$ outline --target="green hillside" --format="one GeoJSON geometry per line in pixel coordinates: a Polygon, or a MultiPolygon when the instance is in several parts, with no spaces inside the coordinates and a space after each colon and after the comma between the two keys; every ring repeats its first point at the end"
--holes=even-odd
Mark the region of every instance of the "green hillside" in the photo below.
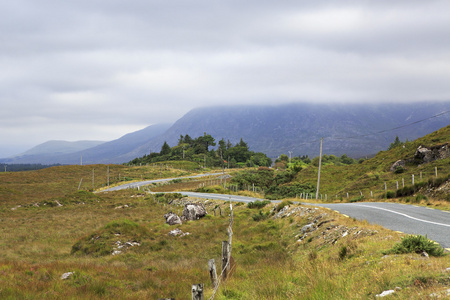
{"type": "MultiPolygon", "coordinates": [[[[450,125],[416,140],[404,143],[388,151],[380,151],[375,157],[365,160],[358,164],[340,166],[330,165],[323,166],[321,170],[320,192],[323,200],[326,194],[329,201],[341,200],[346,201],[348,192],[350,200],[360,196],[360,191],[365,198],[371,198],[371,191],[374,198],[383,198],[385,196],[385,182],[388,191],[396,192],[398,181],[399,189],[403,188],[403,182],[405,186],[412,186],[412,175],[414,175],[414,182],[416,186],[420,183],[427,184],[436,181],[436,171],[437,169],[438,179],[445,180],[450,172],[450,157],[421,164],[414,160],[414,154],[419,146],[431,147],[444,144],[450,141],[450,125]],[[399,172],[394,172],[390,170],[391,166],[398,160],[404,160],[406,164],[405,168],[399,172]]],[[[317,183],[318,168],[314,166],[309,166],[302,170],[297,174],[296,181],[316,185],[317,183]]],[[[450,201],[448,193],[445,195],[441,195],[442,200],[450,201]]]]}

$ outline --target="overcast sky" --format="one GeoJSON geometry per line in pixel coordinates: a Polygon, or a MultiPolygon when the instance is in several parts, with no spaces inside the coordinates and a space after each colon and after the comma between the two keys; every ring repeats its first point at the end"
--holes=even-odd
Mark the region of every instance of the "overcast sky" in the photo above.
{"type": "Polygon", "coordinates": [[[72,1],[50,0],[0,0],[0,158],[49,140],[111,140],[151,124],[173,122],[195,107],[220,104],[272,104],[294,102],[367,102],[450,101],[450,1],[394,1],[301,1],[159,0],[82,0],[72,1]]]}

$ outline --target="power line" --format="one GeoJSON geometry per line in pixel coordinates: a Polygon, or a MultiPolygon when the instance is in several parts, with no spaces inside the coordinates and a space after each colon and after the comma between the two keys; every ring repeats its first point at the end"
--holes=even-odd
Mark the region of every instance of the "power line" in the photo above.
{"type": "Polygon", "coordinates": [[[424,119],[416,121],[411,123],[396,127],[379,131],[374,133],[370,133],[361,135],[358,135],[346,137],[338,137],[332,138],[337,140],[344,139],[351,139],[373,135],[387,132],[392,131],[410,126],[419,123],[441,116],[450,112],[450,111],[445,111],[440,113],[424,119]]]}
{"type": "MultiPolygon", "coordinates": [[[[324,139],[343,140],[360,138],[369,136],[383,133],[392,131],[410,126],[435,118],[439,117],[446,114],[450,112],[450,111],[444,111],[442,112],[437,114],[426,118],[403,125],[387,129],[386,129],[376,132],[364,134],[351,136],[337,137],[328,136],[324,136],[324,139]]],[[[310,141],[304,142],[300,144],[296,144],[296,146],[300,146],[319,142],[321,141],[320,139],[316,139],[310,141]]]]}

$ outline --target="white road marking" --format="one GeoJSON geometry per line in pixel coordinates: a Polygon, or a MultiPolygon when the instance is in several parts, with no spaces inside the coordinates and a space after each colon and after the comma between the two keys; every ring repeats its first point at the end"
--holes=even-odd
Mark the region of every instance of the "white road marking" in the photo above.
{"type": "Polygon", "coordinates": [[[414,220],[426,223],[428,223],[441,226],[450,227],[450,224],[446,224],[429,221],[413,217],[406,214],[383,208],[367,205],[356,205],[358,206],[362,206],[377,209],[386,211],[403,216],[414,220]]]}

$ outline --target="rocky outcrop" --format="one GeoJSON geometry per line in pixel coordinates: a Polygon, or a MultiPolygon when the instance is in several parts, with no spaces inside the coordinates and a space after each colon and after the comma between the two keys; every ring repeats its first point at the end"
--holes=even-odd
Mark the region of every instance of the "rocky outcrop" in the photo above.
{"type": "Polygon", "coordinates": [[[170,225],[175,225],[182,224],[182,220],[181,219],[177,214],[171,212],[164,215],[165,220],[166,218],[166,223],[170,225]]]}
{"type": "Polygon", "coordinates": [[[438,145],[430,147],[419,146],[416,151],[414,155],[414,160],[420,164],[424,163],[428,163],[439,159],[444,159],[450,156],[450,151],[448,142],[444,144],[438,145]]]}
{"type": "Polygon", "coordinates": [[[197,220],[203,217],[207,214],[207,212],[204,206],[200,203],[195,204],[189,203],[191,204],[186,204],[183,210],[182,217],[182,219],[187,220],[197,220]]]}
{"type": "MultiPolygon", "coordinates": [[[[334,219],[328,214],[323,212],[316,207],[301,206],[293,205],[288,205],[273,216],[274,219],[290,217],[300,217],[306,221],[304,226],[297,225],[300,230],[295,236],[297,243],[310,242],[315,241],[318,246],[325,245],[332,245],[341,239],[356,239],[377,234],[378,232],[374,230],[356,227],[346,227],[348,226],[334,224],[334,219]]],[[[275,206],[271,212],[275,212],[276,207],[275,206]]]]}
{"type": "Polygon", "coordinates": [[[116,241],[111,254],[113,255],[117,255],[122,253],[126,250],[131,247],[138,246],[140,246],[140,243],[136,241],[130,241],[123,243],[125,242],[120,241],[116,241]]]}

